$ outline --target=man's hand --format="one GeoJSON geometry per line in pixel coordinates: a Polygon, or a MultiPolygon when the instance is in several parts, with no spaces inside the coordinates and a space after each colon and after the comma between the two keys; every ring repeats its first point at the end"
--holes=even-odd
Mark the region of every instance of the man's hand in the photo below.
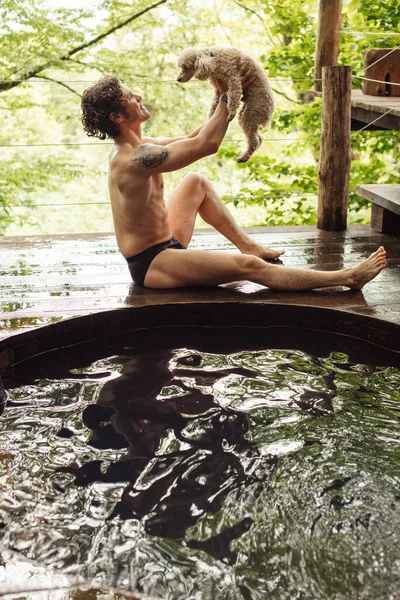
{"type": "Polygon", "coordinates": [[[220,80],[217,79],[215,80],[215,84],[221,96],[227,93],[228,92],[228,88],[226,83],[220,80]]]}

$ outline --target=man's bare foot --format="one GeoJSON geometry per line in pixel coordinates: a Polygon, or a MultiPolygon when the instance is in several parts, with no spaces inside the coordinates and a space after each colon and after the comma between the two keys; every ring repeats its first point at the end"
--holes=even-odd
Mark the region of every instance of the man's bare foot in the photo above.
{"type": "Polygon", "coordinates": [[[382,246],[376,251],[370,257],[351,269],[351,284],[349,285],[352,289],[359,290],[367,283],[376,277],[386,266],[386,251],[382,246]]]}
{"type": "Polygon", "coordinates": [[[275,250],[271,248],[266,247],[256,243],[244,249],[241,248],[241,253],[256,256],[265,260],[269,260],[278,258],[280,256],[285,253],[285,250],[275,250]]]}

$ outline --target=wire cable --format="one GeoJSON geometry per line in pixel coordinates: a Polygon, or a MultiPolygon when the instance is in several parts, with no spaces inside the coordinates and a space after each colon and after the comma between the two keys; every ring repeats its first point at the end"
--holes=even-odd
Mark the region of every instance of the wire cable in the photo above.
{"type": "Polygon", "coordinates": [[[358,185],[362,185],[368,182],[372,179],[374,179],[377,175],[383,171],[385,171],[396,165],[396,164],[400,162],[400,157],[394,161],[388,165],[387,165],[381,169],[375,172],[369,177],[365,180],[361,182],[356,184],[354,187],[349,190],[349,193],[354,192],[356,188],[358,185]]]}
{"type": "MultiPolygon", "coordinates": [[[[6,148],[19,147],[44,147],[106,145],[112,145],[114,142],[84,142],[74,143],[67,142],[63,143],[41,144],[0,144],[0,147],[6,148]]],[[[85,202],[81,203],[55,203],[33,204],[23,203],[14,205],[8,208],[33,208],[58,206],[68,206],[109,205],[109,202],[85,202]]],[[[64,81],[32,79],[14,80],[6,79],[8,80],[0,80],[0,83],[53,83],[57,84],[70,83],[74,83],[91,84],[96,82],[89,80],[66,80],[64,81]]],[[[286,192],[282,192],[282,194],[276,195],[267,195],[256,198],[262,200],[310,196],[311,197],[316,197],[318,193],[286,192]]],[[[155,80],[127,79],[125,83],[135,83],[143,85],[160,84],[169,84],[180,85],[176,80],[155,80]]],[[[346,30],[341,30],[340,34],[363,35],[400,35],[400,32],[361,32],[346,30]]],[[[321,137],[318,135],[302,138],[271,138],[265,141],[305,141],[321,137]]],[[[322,81],[322,79],[306,78],[294,78],[292,79],[268,79],[272,82],[285,82],[292,83],[298,81],[322,81]]],[[[351,137],[358,134],[393,111],[395,107],[392,108],[361,129],[353,133],[351,137]]],[[[400,46],[397,46],[358,73],[364,72],[400,48],[400,46]]],[[[362,183],[365,183],[376,177],[380,173],[397,164],[400,162],[400,158],[387,166],[377,171],[362,183]]],[[[352,78],[379,83],[387,84],[389,82],[372,79],[356,74],[352,78]]],[[[253,197],[223,196],[227,200],[244,200],[253,199],[253,197]]],[[[229,140],[229,143],[240,143],[246,140],[229,140]]],[[[390,85],[400,86],[400,83],[390,81],[390,85]]],[[[354,192],[358,184],[348,192],[354,192]]]]}
{"type": "MultiPolygon", "coordinates": [[[[95,202],[61,203],[54,203],[32,204],[26,203],[14,204],[8,208],[17,208],[22,207],[31,208],[61,206],[74,206],[97,205],[110,205],[109,201],[105,202],[95,202]]],[[[317,196],[317,192],[313,193],[305,192],[305,193],[293,191],[295,192],[283,192],[278,195],[274,194],[274,195],[257,196],[256,199],[262,200],[286,198],[289,197],[302,197],[306,196],[313,197],[317,196]]],[[[239,201],[244,200],[251,200],[255,198],[252,196],[232,196],[222,195],[223,199],[232,201],[237,200],[239,201]]]]}
{"type": "MultiPolygon", "coordinates": [[[[49,147],[72,146],[108,146],[113,144],[113,142],[92,142],[72,143],[67,142],[63,143],[57,143],[45,144],[41,143],[37,144],[0,144],[0,148],[7,148],[30,147],[49,147]]],[[[302,138],[265,138],[265,142],[272,141],[280,141],[284,142],[289,141],[307,141],[313,139],[319,139],[321,135],[315,135],[302,138]]],[[[229,143],[244,143],[247,141],[244,139],[232,140],[227,140],[221,145],[226,145],[229,143]]]]}
{"type": "Polygon", "coordinates": [[[374,120],[368,123],[363,127],[352,134],[351,135],[350,137],[354,137],[353,136],[356,132],[357,134],[366,129],[371,125],[375,123],[384,117],[388,114],[392,112],[395,108],[393,106],[391,109],[386,112],[382,114],[374,120]]]}
{"type": "Polygon", "coordinates": [[[400,36],[400,32],[376,32],[360,31],[344,30],[340,30],[339,33],[344,34],[362,35],[383,36],[400,36]]]}
{"type": "MultiPolygon", "coordinates": [[[[361,76],[353,75],[352,78],[354,79],[358,79],[373,82],[382,83],[386,85],[395,86],[400,86],[400,83],[398,83],[390,81],[385,81],[373,79],[361,76]]],[[[389,96],[385,96],[386,99],[389,96]]],[[[400,103],[400,97],[399,99],[399,105],[400,103]]]]}
{"type": "MultiPolygon", "coordinates": [[[[72,142],[50,143],[24,144],[0,144],[0,148],[18,148],[22,147],[26,148],[33,147],[57,147],[70,146],[74,147],[81,146],[108,146],[113,145],[114,142],[104,141],[99,142],[72,142]]],[[[321,135],[312,135],[312,136],[293,138],[265,138],[265,142],[274,141],[287,142],[308,141],[314,139],[320,139],[321,135]]],[[[229,139],[224,141],[222,145],[224,146],[231,143],[245,143],[246,139],[229,139]]],[[[387,131],[375,131],[374,135],[387,133],[387,131]]],[[[365,129],[365,128],[355,131],[354,131],[352,135],[356,135],[365,129]]],[[[393,106],[388,112],[388,113],[395,109],[393,106]]],[[[400,132],[392,132],[395,134],[400,134],[400,132]]],[[[377,120],[382,117],[378,117],[377,120]]],[[[367,126],[372,123],[368,123],[367,126]]]]}
{"type": "MultiPolygon", "coordinates": [[[[82,83],[87,84],[96,83],[98,80],[91,80],[87,81],[83,80],[45,80],[33,79],[29,78],[21,80],[0,79],[0,83],[52,83],[56,84],[67,83],[67,84],[74,83],[82,83]]],[[[154,84],[158,84],[165,83],[174,84],[180,87],[183,84],[181,84],[175,80],[150,80],[132,79],[123,80],[127,83],[154,84]]],[[[275,79],[269,78],[269,82],[287,82],[291,83],[294,81],[322,81],[322,79],[316,79],[309,77],[311,78],[301,78],[279,79],[275,79]]],[[[197,79],[192,82],[198,83],[197,79]]]]}
{"type": "MultiPolygon", "coordinates": [[[[397,50],[400,49],[400,45],[395,48],[390,50],[390,52],[389,52],[372,63],[363,69],[364,70],[359,72],[359,73],[364,72],[365,74],[365,71],[373,66],[397,50]]],[[[371,81],[373,81],[372,79],[371,81]]]]}

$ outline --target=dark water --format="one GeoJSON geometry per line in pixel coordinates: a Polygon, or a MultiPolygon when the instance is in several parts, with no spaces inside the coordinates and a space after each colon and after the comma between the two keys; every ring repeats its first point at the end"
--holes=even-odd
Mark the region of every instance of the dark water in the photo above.
{"type": "Polygon", "coordinates": [[[323,359],[299,351],[269,350],[216,354],[183,348],[136,355],[112,356],[71,372],[66,379],[45,378],[8,390],[8,402],[0,421],[0,542],[43,564],[105,584],[158,597],[174,599],[385,600],[399,598],[400,580],[399,458],[400,372],[395,368],[351,364],[345,354],[336,352],[323,359]]]}

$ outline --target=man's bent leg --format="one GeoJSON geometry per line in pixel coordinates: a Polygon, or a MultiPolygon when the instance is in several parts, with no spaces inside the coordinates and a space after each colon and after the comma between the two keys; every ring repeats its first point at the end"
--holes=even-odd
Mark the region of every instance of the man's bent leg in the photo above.
{"type": "Polygon", "coordinates": [[[281,255],[285,251],[273,250],[256,243],[238,226],[233,217],[208,180],[196,173],[189,173],[171,195],[166,204],[170,223],[174,237],[187,246],[191,239],[197,214],[201,216],[203,220],[212,226],[230,241],[243,253],[266,259],[273,259],[281,255]]]}
{"type": "Polygon", "coordinates": [[[357,266],[337,271],[322,271],[269,264],[257,257],[249,255],[226,252],[216,252],[200,250],[178,250],[168,249],[157,255],[151,264],[144,280],[144,286],[154,288],[174,288],[190,286],[200,286],[215,285],[242,280],[248,280],[274,289],[292,291],[308,290],[334,286],[344,286],[360,290],[365,284],[376,276],[386,265],[386,251],[381,247],[367,259],[357,266]]]}

